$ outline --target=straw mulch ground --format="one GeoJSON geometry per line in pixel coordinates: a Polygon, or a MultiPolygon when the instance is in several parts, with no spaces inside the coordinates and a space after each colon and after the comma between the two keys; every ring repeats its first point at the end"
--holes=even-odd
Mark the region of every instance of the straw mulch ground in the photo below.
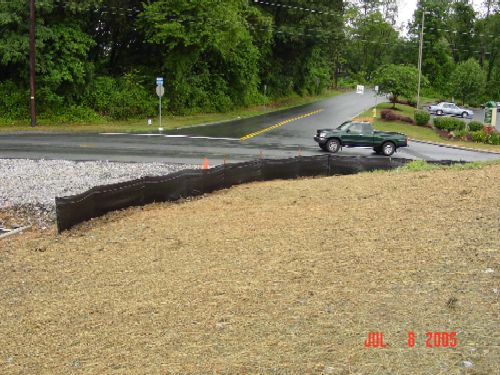
{"type": "Polygon", "coordinates": [[[47,374],[171,374],[325,373],[336,374],[492,374],[499,370],[499,333],[500,165],[475,170],[390,173],[249,184],[213,194],[205,198],[179,204],[158,204],[117,213],[81,226],[61,236],[33,232],[0,242],[0,373],[47,374]],[[425,333],[429,331],[457,331],[457,348],[425,348],[425,333]],[[388,348],[364,348],[363,343],[369,331],[383,331],[388,348]],[[407,332],[411,330],[417,334],[415,348],[407,348],[407,332]]]}

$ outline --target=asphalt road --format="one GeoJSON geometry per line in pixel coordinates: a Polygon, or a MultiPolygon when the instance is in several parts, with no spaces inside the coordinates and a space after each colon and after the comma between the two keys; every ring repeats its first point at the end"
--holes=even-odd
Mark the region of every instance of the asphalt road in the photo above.
{"type": "MultiPolygon", "coordinates": [[[[30,133],[0,134],[0,158],[58,159],[71,160],[103,160],[127,162],[149,162],[147,161],[201,164],[203,159],[207,156],[211,165],[262,158],[285,158],[300,155],[316,155],[322,153],[312,138],[317,129],[333,127],[355,116],[375,104],[374,94],[369,92],[362,96],[354,93],[349,93],[316,103],[252,118],[181,129],[161,134],[156,131],[146,134],[76,134],[30,133]]],[[[464,160],[468,161],[500,159],[500,154],[467,151],[416,142],[411,142],[409,147],[396,153],[394,157],[431,160],[464,160]]],[[[375,158],[382,157],[374,154],[372,149],[343,149],[339,154],[354,155],[364,155],[375,158]]]]}

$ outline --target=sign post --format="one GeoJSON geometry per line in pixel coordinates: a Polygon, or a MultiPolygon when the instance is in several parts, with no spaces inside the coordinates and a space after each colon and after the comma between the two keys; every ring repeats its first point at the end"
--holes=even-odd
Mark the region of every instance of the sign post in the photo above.
{"type": "Polygon", "coordinates": [[[156,80],[156,93],[159,98],[159,132],[163,131],[162,124],[162,98],[164,94],[165,90],[163,85],[164,81],[163,82],[163,77],[157,77],[156,80]]]}
{"type": "Polygon", "coordinates": [[[356,89],[356,93],[359,94],[363,95],[364,93],[364,86],[362,85],[357,85],[356,89]]]}
{"type": "Polygon", "coordinates": [[[373,110],[373,117],[376,118],[377,116],[377,98],[379,90],[379,86],[377,84],[374,88],[375,94],[375,106],[373,110]]]}

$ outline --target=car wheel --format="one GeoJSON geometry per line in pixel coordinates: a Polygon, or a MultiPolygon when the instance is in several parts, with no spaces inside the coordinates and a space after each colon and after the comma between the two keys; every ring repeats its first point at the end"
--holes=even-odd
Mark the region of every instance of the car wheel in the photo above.
{"type": "Polygon", "coordinates": [[[392,142],[384,142],[384,144],[382,146],[382,153],[386,156],[390,156],[393,154],[394,154],[396,148],[394,143],[392,142]]]}
{"type": "Polygon", "coordinates": [[[462,118],[467,118],[468,117],[468,113],[467,112],[463,112],[462,114],[462,118]]]}
{"type": "Polygon", "coordinates": [[[329,139],[326,144],[326,150],[332,153],[335,153],[339,151],[341,145],[340,144],[339,140],[335,139],[329,139]]]}
{"type": "Polygon", "coordinates": [[[441,110],[437,110],[436,113],[436,115],[440,116],[443,115],[443,111],[441,110]]]}

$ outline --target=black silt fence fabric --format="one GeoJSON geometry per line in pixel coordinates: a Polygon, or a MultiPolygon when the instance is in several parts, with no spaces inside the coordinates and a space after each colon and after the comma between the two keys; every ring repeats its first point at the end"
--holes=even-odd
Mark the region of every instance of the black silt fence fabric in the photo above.
{"type": "Polygon", "coordinates": [[[66,230],[77,224],[102,215],[115,210],[157,202],[175,201],[187,197],[200,195],[237,185],[257,181],[263,181],[279,179],[294,179],[299,177],[354,174],[359,172],[380,169],[392,169],[405,164],[408,160],[385,158],[370,158],[355,156],[327,155],[316,156],[277,160],[269,159],[218,166],[208,170],[186,170],[170,174],[165,176],[149,177],[122,183],[95,187],[84,193],[72,196],[56,198],[57,227],[59,232],[66,230]]]}
{"type": "Polygon", "coordinates": [[[218,189],[227,188],[232,186],[256,181],[260,181],[262,179],[261,168],[261,161],[254,161],[250,162],[238,163],[232,164],[228,164],[223,166],[224,174],[224,180],[223,185],[218,189]]]}
{"type": "Polygon", "coordinates": [[[95,217],[101,216],[108,212],[125,208],[144,204],[144,178],[126,182],[95,187],[84,193],[67,197],[56,197],[56,209],[58,232],[68,229],[77,224],[95,217]]]}

